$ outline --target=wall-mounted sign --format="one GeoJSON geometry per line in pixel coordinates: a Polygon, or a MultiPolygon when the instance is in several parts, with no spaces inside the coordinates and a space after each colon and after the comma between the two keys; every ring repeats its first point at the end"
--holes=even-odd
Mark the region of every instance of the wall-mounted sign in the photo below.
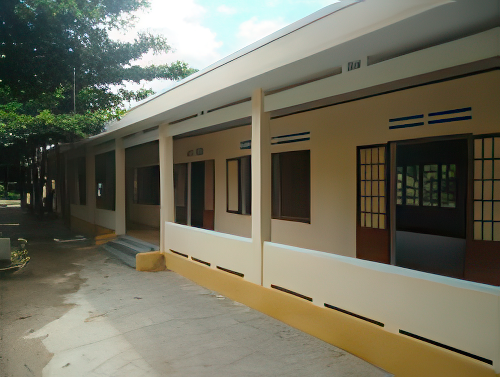
{"type": "Polygon", "coordinates": [[[240,144],[240,149],[251,149],[251,140],[247,140],[245,141],[241,141],[240,144]]]}
{"type": "Polygon", "coordinates": [[[361,60],[357,60],[348,63],[348,71],[349,71],[360,68],[361,66],[361,60]]]}
{"type": "Polygon", "coordinates": [[[187,156],[190,157],[194,155],[194,150],[190,150],[187,152],[187,156]]]}
{"type": "Polygon", "coordinates": [[[197,148],[196,151],[196,155],[203,155],[203,148],[197,148]]]}

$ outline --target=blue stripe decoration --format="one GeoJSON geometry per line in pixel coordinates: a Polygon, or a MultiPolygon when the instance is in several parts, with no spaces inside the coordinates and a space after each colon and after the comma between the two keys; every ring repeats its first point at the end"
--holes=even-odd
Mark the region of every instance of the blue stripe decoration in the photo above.
{"type": "Polygon", "coordinates": [[[471,111],[473,109],[470,107],[466,107],[468,108],[464,108],[458,109],[450,110],[438,112],[429,113],[429,116],[437,116],[444,115],[453,114],[471,111]]]}
{"type": "Polygon", "coordinates": [[[395,122],[409,120],[417,119],[421,119],[425,116],[422,114],[419,115],[409,116],[397,118],[389,119],[389,122],[395,122]]]}
{"type": "Polygon", "coordinates": [[[285,144],[310,140],[310,133],[308,130],[307,132],[303,132],[292,134],[276,136],[271,138],[271,145],[285,144]]]}
{"type": "Polygon", "coordinates": [[[404,128],[415,127],[424,125],[424,121],[419,121],[409,122],[407,121],[418,120],[423,120],[424,116],[424,114],[416,114],[418,115],[407,116],[389,119],[389,130],[400,129],[404,128]]]}
{"type": "Polygon", "coordinates": [[[428,124],[435,124],[451,122],[457,121],[468,120],[472,119],[472,116],[464,116],[462,117],[457,117],[441,119],[434,120],[430,120],[429,119],[428,124]]]}
{"type": "Polygon", "coordinates": [[[472,119],[472,113],[471,115],[472,107],[465,107],[467,108],[462,108],[430,113],[428,114],[430,119],[428,120],[428,124],[430,125],[434,124],[447,123],[451,122],[468,120],[472,119]],[[438,119],[434,118],[436,117],[441,117],[438,119]]]}
{"type": "Polygon", "coordinates": [[[389,126],[389,129],[395,129],[406,128],[420,126],[424,125],[424,122],[418,122],[416,123],[410,123],[406,124],[398,125],[389,126]]]}

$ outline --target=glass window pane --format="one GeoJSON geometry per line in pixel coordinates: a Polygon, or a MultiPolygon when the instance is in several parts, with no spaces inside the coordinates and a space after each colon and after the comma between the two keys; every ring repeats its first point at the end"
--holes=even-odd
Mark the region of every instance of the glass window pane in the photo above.
{"type": "Polygon", "coordinates": [[[366,217],[366,227],[371,227],[372,225],[371,221],[372,217],[371,214],[367,214],[366,217]]]}
{"type": "Polygon", "coordinates": [[[496,221],[500,221],[500,202],[494,202],[493,216],[493,220],[496,221]]]}
{"type": "Polygon", "coordinates": [[[495,139],[494,137],[494,157],[496,158],[500,158],[500,137],[496,137],[495,139]]]}
{"type": "MultiPolygon", "coordinates": [[[[384,164],[385,162],[385,147],[380,147],[379,150],[379,163],[384,164]]],[[[499,148],[499,155],[500,153],[500,146],[499,148]]],[[[500,145],[500,141],[499,139],[499,143],[500,145]]]]}
{"type": "Polygon", "coordinates": [[[482,178],[482,160],[477,160],[475,161],[474,162],[474,179],[479,180],[483,179],[482,178]]]}
{"type": "Polygon", "coordinates": [[[500,241],[500,223],[494,223],[493,226],[493,240],[496,241],[500,241]]]}
{"type": "Polygon", "coordinates": [[[492,223],[490,222],[484,222],[483,225],[483,240],[488,241],[492,241],[492,223]]]}
{"type": "Polygon", "coordinates": [[[481,159],[482,157],[482,139],[475,139],[474,142],[474,158],[477,159],[481,159]]]}
{"type": "Polygon", "coordinates": [[[385,199],[384,197],[380,197],[379,211],[380,213],[384,213],[386,212],[385,203],[385,199]]]}
{"type": "Polygon", "coordinates": [[[383,180],[379,181],[379,196],[383,197],[384,195],[385,197],[385,181],[381,181],[383,180]]]}
{"type": "Polygon", "coordinates": [[[372,171],[371,178],[372,180],[376,180],[380,179],[378,177],[378,165],[372,165],[372,171]]]}
{"type": "Polygon", "coordinates": [[[378,197],[373,197],[372,200],[372,212],[374,213],[378,213],[378,197]]]}
{"type": "Polygon", "coordinates": [[[372,182],[370,181],[366,181],[366,194],[367,196],[371,196],[372,190],[371,191],[372,187],[372,182]]]}
{"type": "Polygon", "coordinates": [[[372,196],[378,196],[379,194],[379,182],[377,181],[373,181],[372,184],[372,196]]]}
{"type": "Polygon", "coordinates": [[[379,180],[381,180],[385,179],[385,165],[379,165],[379,180]]]}
{"type": "Polygon", "coordinates": [[[365,213],[361,213],[361,227],[365,227],[365,213]]]}
{"type": "Polygon", "coordinates": [[[474,184],[474,199],[478,200],[482,199],[482,181],[475,181],[474,184]]]}
{"type": "Polygon", "coordinates": [[[365,202],[366,198],[365,197],[361,197],[360,200],[360,207],[362,212],[364,212],[366,210],[365,207],[365,202]]]}
{"type": "Polygon", "coordinates": [[[451,164],[449,165],[441,165],[441,206],[448,208],[456,208],[456,164],[451,164]]]}
{"type": "Polygon", "coordinates": [[[372,148],[372,158],[371,163],[374,164],[378,164],[379,161],[378,156],[378,148],[372,148]]]}
{"type": "Polygon", "coordinates": [[[480,201],[475,201],[474,204],[474,220],[478,220],[481,221],[482,219],[482,202],[480,201]]]}
{"type": "Polygon", "coordinates": [[[500,181],[494,181],[494,198],[492,199],[496,200],[500,200],[500,181]]]}
{"type": "Polygon", "coordinates": [[[484,160],[484,179],[491,179],[493,178],[492,173],[492,166],[493,168],[492,160],[484,160]]]}
{"type": "Polygon", "coordinates": [[[366,168],[366,166],[364,165],[362,165],[360,171],[360,176],[361,180],[365,180],[366,178],[365,172],[366,168]]]}
{"type": "Polygon", "coordinates": [[[492,158],[493,148],[493,139],[491,138],[484,138],[484,145],[483,143],[484,149],[484,158],[492,158]]]}
{"type": "Polygon", "coordinates": [[[371,212],[371,198],[367,198],[366,203],[366,212],[371,212]]]}
{"type": "Polygon", "coordinates": [[[375,214],[373,215],[372,216],[372,227],[374,228],[378,228],[378,216],[379,215],[375,214]]]}
{"type": "MultiPolygon", "coordinates": [[[[494,163],[494,179],[500,179],[500,160],[495,160],[494,163]]],[[[499,139],[499,143],[500,145],[500,141],[499,139]]]]}
{"type": "Polygon", "coordinates": [[[482,222],[478,221],[474,222],[474,240],[482,240],[482,222]]]}
{"type": "Polygon", "coordinates": [[[367,165],[366,168],[366,178],[364,179],[369,180],[373,179],[371,178],[371,174],[372,168],[371,170],[371,165],[367,165]]]}
{"type": "Polygon", "coordinates": [[[483,199],[486,200],[492,200],[493,190],[493,181],[484,181],[483,184],[484,188],[484,192],[483,195],[484,195],[483,199]]]}
{"type": "Polygon", "coordinates": [[[385,221],[385,215],[379,215],[379,227],[380,229],[384,229],[386,228],[385,221]]]}
{"type": "Polygon", "coordinates": [[[361,164],[365,164],[366,162],[366,149],[360,149],[360,160],[361,164]]]}
{"type": "Polygon", "coordinates": [[[366,164],[371,164],[371,149],[366,149],[366,164]]]}
{"type": "Polygon", "coordinates": [[[493,207],[493,203],[490,201],[487,201],[483,202],[483,220],[489,221],[492,220],[493,207]]]}
{"type": "Polygon", "coordinates": [[[360,183],[361,189],[361,196],[365,196],[366,194],[366,183],[367,182],[363,181],[360,183]]]}

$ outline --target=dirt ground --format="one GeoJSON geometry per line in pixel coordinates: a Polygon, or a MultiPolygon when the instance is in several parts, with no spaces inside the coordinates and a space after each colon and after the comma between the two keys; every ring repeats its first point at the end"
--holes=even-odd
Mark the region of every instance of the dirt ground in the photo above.
{"type": "Polygon", "coordinates": [[[79,272],[82,267],[78,262],[97,252],[88,242],[80,241],[78,246],[55,242],[54,238],[69,238],[73,235],[63,226],[60,220],[47,218],[41,221],[29,214],[24,213],[19,206],[0,207],[0,231],[4,237],[10,237],[12,246],[17,245],[17,238],[24,238],[28,240],[27,248],[31,259],[28,265],[22,270],[7,276],[0,277],[0,376],[41,376],[42,370],[52,356],[42,344],[42,339],[22,339],[29,334],[60,317],[73,306],[64,303],[64,296],[77,291],[84,280],[80,278],[79,272]]]}

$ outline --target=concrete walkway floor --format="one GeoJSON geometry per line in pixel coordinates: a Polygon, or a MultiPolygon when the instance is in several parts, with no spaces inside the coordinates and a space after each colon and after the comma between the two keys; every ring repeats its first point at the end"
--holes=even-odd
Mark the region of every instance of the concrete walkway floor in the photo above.
{"type": "Polygon", "coordinates": [[[27,268],[14,275],[0,279],[0,376],[292,376],[389,376],[389,374],[341,350],[256,311],[197,285],[173,272],[142,273],[129,268],[100,249],[84,241],[57,243],[53,241],[54,235],[63,237],[59,221],[44,221],[35,228],[36,221],[18,210],[2,208],[0,212],[1,223],[20,221],[19,229],[24,229],[24,236],[30,240],[30,227],[33,231],[29,249],[32,259],[27,268]]]}

